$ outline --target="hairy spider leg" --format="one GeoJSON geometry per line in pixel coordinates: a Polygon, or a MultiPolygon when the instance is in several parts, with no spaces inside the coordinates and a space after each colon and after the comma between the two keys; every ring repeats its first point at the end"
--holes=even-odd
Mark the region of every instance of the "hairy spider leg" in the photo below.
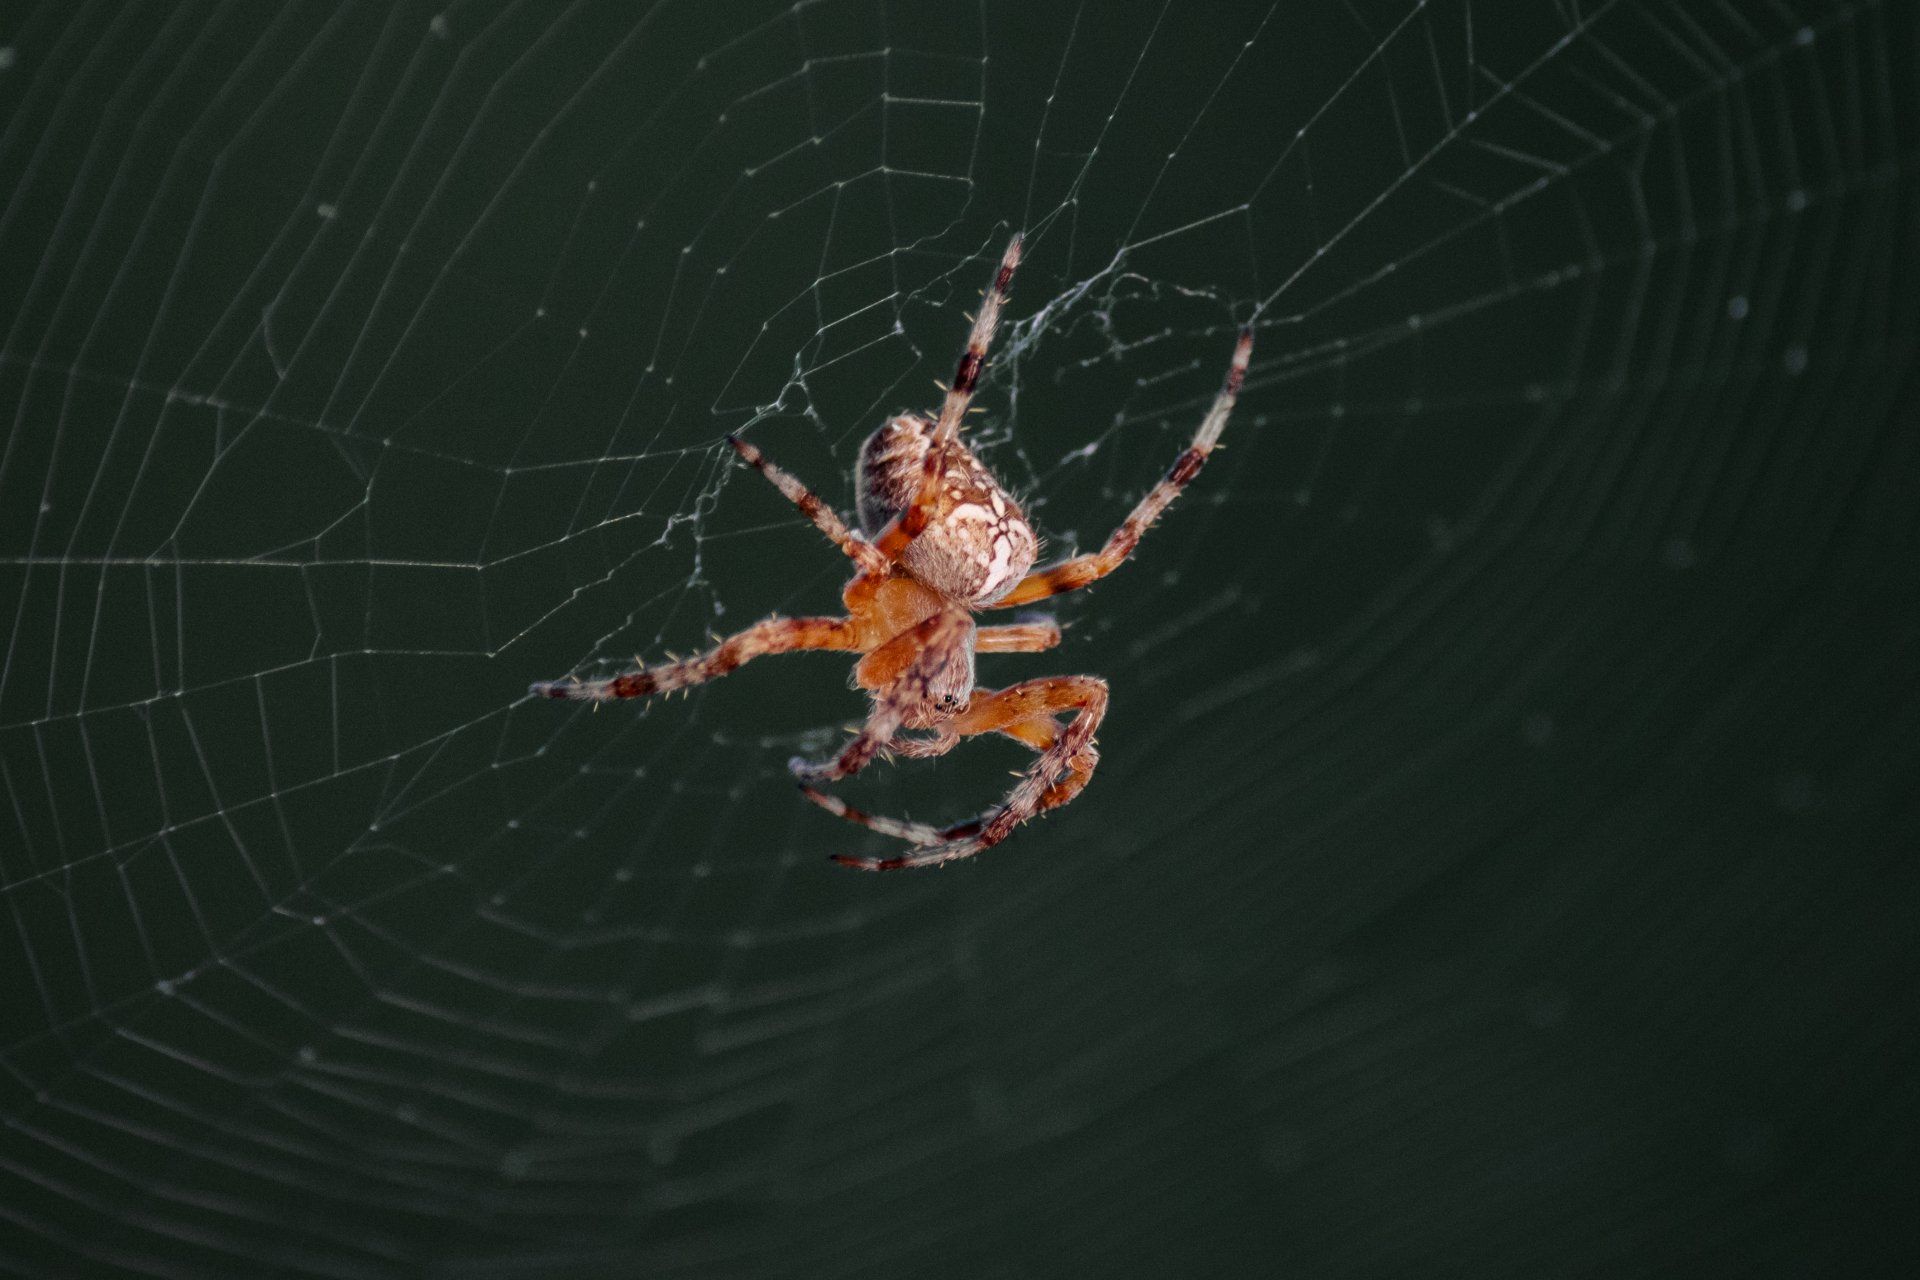
{"type": "Polygon", "coordinates": [[[1022,605],[1084,587],[1114,571],[1128,559],[1148,528],[1195,477],[1218,442],[1244,380],[1253,344],[1253,331],[1249,328],[1241,332],[1222,388],[1196,432],[1191,445],[1180,454],[1163,479],[1139,503],[1098,552],[1079,556],[1032,572],[1006,596],[989,607],[999,608],[1022,605]]]}
{"type": "MultiPolygon", "coordinates": [[[[976,630],[974,644],[976,652],[1039,652],[1059,645],[1062,631],[1053,619],[1039,619],[976,630]]],[[[902,836],[926,844],[972,832],[951,828],[943,837],[933,827],[870,816],[819,790],[803,785],[801,789],[810,800],[836,815],[883,831],[888,826],[914,829],[928,837],[902,836]]],[[[962,738],[950,722],[934,725],[930,737],[896,736],[884,749],[894,754],[910,758],[933,758],[949,752],[962,738]]],[[[1000,730],[1032,746],[1038,752],[1052,744],[1055,725],[1050,718],[1014,724],[1000,730]]],[[[981,693],[975,702],[992,696],[990,691],[981,693]]]]}
{"type": "Polygon", "coordinates": [[[920,489],[914,499],[872,541],[891,560],[897,560],[906,547],[927,527],[932,515],[948,445],[958,437],[958,431],[987,360],[987,355],[1022,252],[1023,236],[1017,232],[1011,238],[973,324],[927,448],[920,489]]]}
{"type": "Polygon", "coordinates": [[[852,531],[829,506],[797,478],[770,462],[759,449],[729,433],[725,440],[744,461],[766,478],[785,496],[831,541],[852,559],[862,574],[871,577],[884,577],[890,572],[892,560],[862,536],[852,531]]]}
{"type": "Polygon", "coordinates": [[[883,835],[925,847],[931,847],[977,834],[982,825],[981,819],[973,819],[942,828],[923,823],[871,814],[847,804],[837,797],[810,787],[803,787],[802,792],[806,798],[830,814],[883,835]]]}
{"type": "Polygon", "coordinates": [[[980,628],[976,634],[975,648],[977,652],[990,653],[1041,652],[1055,647],[1061,642],[1062,632],[1057,620],[1040,619],[1031,621],[980,628]]]}
{"type": "MultiPolygon", "coordinates": [[[[835,816],[885,835],[928,847],[978,834],[993,811],[940,829],[924,823],[871,814],[849,805],[837,797],[804,785],[801,792],[812,802],[835,816]]],[[[1049,716],[1013,722],[997,731],[1042,753],[1055,742],[1060,724],[1049,716]]],[[[941,725],[931,739],[896,739],[889,749],[901,755],[926,758],[945,754],[961,742],[961,735],[949,725],[941,725]]],[[[1084,787],[1091,769],[1075,773],[1049,789],[1042,798],[1039,813],[1070,801],[1084,787]]],[[[998,696],[989,691],[982,698],[998,696]]]]}
{"type": "MultiPolygon", "coordinates": [[[[701,655],[593,681],[565,680],[537,682],[528,689],[533,696],[551,699],[597,701],[644,697],[707,682],[730,673],[745,662],[770,654],[817,649],[869,652],[879,642],[874,631],[886,622],[876,607],[892,575],[892,562],[850,528],[798,479],[768,461],[757,448],[729,434],[727,441],[744,460],[769,479],[807,518],[854,561],[859,572],[842,593],[850,615],[846,618],[769,618],[725,640],[701,655]]],[[[1019,625],[994,630],[1018,631],[1019,625]]]]}
{"type": "Polygon", "coordinates": [[[942,445],[956,439],[979,378],[985,367],[988,353],[1022,253],[1023,236],[1017,231],[1009,241],[989,289],[985,293],[943,404],[932,438],[933,444],[942,445]]]}
{"type": "Polygon", "coordinates": [[[797,756],[788,761],[791,773],[808,781],[829,781],[847,777],[865,768],[905,725],[911,713],[934,703],[935,680],[958,658],[963,659],[974,628],[970,614],[958,609],[942,609],[868,653],[857,674],[865,686],[875,670],[883,670],[906,657],[902,671],[874,693],[870,718],[834,758],[813,762],[797,756]]]}
{"type": "Polygon", "coordinates": [[[600,701],[650,696],[696,685],[727,675],[745,663],[766,655],[805,650],[862,650],[863,628],[850,618],[805,617],[797,618],[771,618],[758,622],[699,655],[593,681],[561,680],[534,683],[528,690],[533,696],[552,699],[600,701]]]}
{"type": "Polygon", "coordinates": [[[1034,679],[976,699],[972,707],[951,724],[957,737],[992,731],[1009,732],[1012,727],[1070,711],[1078,713],[1064,729],[1060,729],[997,810],[951,830],[959,839],[920,825],[878,818],[893,829],[885,831],[924,846],[910,853],[879,858],[833,855],[834,862],[861,870],[879,871],[934,866],[969,857],[1002,842],[1015,828],[1045,810],[1070,801],[1086,784],[1099,760],[1093,737],[1108,707],[1108,685],[1094,676],[1057,676],[1034,679]],[[927,833],[943,837],[939,843],[927,845],[919,838],[927,833]]]}

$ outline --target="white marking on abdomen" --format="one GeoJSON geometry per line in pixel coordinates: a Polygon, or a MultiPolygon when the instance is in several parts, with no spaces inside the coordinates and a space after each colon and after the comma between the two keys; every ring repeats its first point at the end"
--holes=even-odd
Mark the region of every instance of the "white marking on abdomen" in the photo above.
{"type": "Polygon", "coordinates": [[[980,596],[990,596],[1014,574],[1013,561],[1014,555],[1013,540],[1006,531],[996,532],[993,541],[993,553],[991,562],[987,565],[987,576],[980,589],[980,596]]]}

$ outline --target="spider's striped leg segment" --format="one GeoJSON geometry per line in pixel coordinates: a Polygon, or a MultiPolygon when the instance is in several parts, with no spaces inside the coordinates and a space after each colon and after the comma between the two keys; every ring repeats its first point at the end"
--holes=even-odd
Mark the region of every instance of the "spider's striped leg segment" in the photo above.
{"type": "MultiPolygon", "coordinates": [[[[804,786],[802,794],[831,814],[884,835],[928,847],[978,834],[991,813],[942,828],[927,824],[866,813],[829,794],[804,786]]],[[[999,731],[1041,753],[1053,745],[1060,727],[1050,716],[1043,715],[1033,719],[1017,721],[999,731]]],[[[895,740],[891,749],[902,755],[929,757],[944,754],[958,744],[962,736],[949,725],[943,725],[938,736],[930,739],[895,740]]],[[[1070,801],[1085,784],[1090,772],[1074,774],[1049,790],[1042,800],[1040,812],[1070,801]]],[[[1000,695],[990,693],[982,696],[983,703],[1000,695]]]]}
{"type": "Polygon", "coordinates": [[[860,628],[849,618],[768,618],[720,642],[717,646],[697,656],[591,681],[562,680],[534,683],[529,691],[534,697],[593,701],[645,697],[695,685],[724,676],[746,662],[765,655],[804,650],[860,650],[860,628]]]}
{"type": "Polygon", "coordinates": [[[831,759],[815,762],[796,757],[789,761],[789,770],[806,781],[831,781],[859,772],[912,721],[924,727],[928,713],[960,711],[971,688],[973,619],[963,611],[944,608],[868,654],[861,664],[862,671],[878,671],[905,659],[904,669],[876,693],[870,717],[858,733],[831,759]]]}
{"type": "MultiPolygon", "coordinates": [[[[1041,754],[1000,806],[981,818],[943,831],[884,818],[861,823],[923,846],[907,854],[875,859],[836,854],[833,861],[858,869],[879,871],[938,865],[973,855],[1004,840],[1017,826],[1049,808],[1069,802],[1083,789],[1099,760],[1093,737],[1107,709],[1108,691],[1105,681],[1083,675],[1040,678],[976,698],[972,707],[952,724],[963,736],[999,730],[1039,748],[1041,754]],[[1048,733],[1033,723],[1067,711],[1077,711],[1070,725],[1052,731],[1050,743],[1038,746],[1048,733]],[[928,834],[941,838],[939,843],[927,843],[928,834]]],[[[839,815],[857,822],[869,816],[851,811],[839,815]]]]}
{"type": "Polygon", "coordinates": [[[1021,259],[1023,237],[1016,231],[1006,248],[991,285],[984,295],[937,422],[933,436],[935,444],[943,444],[956,438],[986,360],[1001,312],[1007,299],[1011,281],[1021,259]]]}
{"type": "MultiPolygon", "coordinates": [[[[932,847],[974,836],[980,832],[990,814],[941,828],[922,823],[871,814],[848,805],[837,797],[805,787],[806,797],[833,815],[880,834],[925,847],[932,847]]],[[[1074,774],[1068,780],[1050,788],[1042,798],[1038,812],[1043,812],[1068,802],[1084,787],[1086,774],[1074,774]]],[[[867,868],[864,860],[837,855],[833,860],[868,869],[892,869],[879,867],[867,868]]]]}
{"type": "Polygon", "coordinates": [[[1018,606],[1084,587],[1114,571],[1129,557],[1146,531],[1196,475],[1219,440],[1244,379],[1253,345],[1252,329],[1241,332],[1223,386],[1188,447],[1182,452],[1161,482],[1143,498],[1098,553],[1079,556],[1031,573],[993,607],[1018,606]]]}
{"type": "MultiPolygon", "coordinates": [[[[984,817],[943,828],[866,813],[815,787],[801,787],[808,799],[836,816],[890,836],[923,845],[934,845],[976,834],[984,822],[984,817]]],[[[1056,620],[1040,618],[1013,624],[979,629],[975,636],[975,652],[1038,652],[1059,644],[1062,633],[1056,620]]],[[[995,724],[1000,731],[1040,752],[1054,745],[1058,724],[1047,714],[1000,725],[1010,703],[989,692],[976,700],[980,724],[995,724]],[[990,703],[1000,710],[986,710],[990,703]]],[[[961,742],[961,733],[952,721],[937,725],[931,738],[897,736],[887,747],[893,754],[912,758],[931,758],[946,754],[961,742]]],[[[1062,803],[1078,790],[1065,791],[1063,786],[1054,789],[1062,794],[1043,803],[1043,809],[1062,803]]]]}
{"type": "Polygon", "coordinates": [[[873,577],[884,577],[890,570],[890,559],[860,535],[851,531],[833,510],[797,478],[768,461],[759,449],[729,433],[725,440],[745,462],[761,473],[809,519],[831,541],[852,559],[863,574],[873,577]]]}
{"type": "Polygon", "coordinates": [[[945,755],[960,743],[961,736],[948,725],[940,725],[928,736],[897,735],[885,748],[891,755],[915,759],[929,759],[945,755]]]}
{"type": "Polygon", "coordinates": [[[980,628],[976,634],[976,652],[1038,652],[1053,648],[1061,642],[1062,634],[1058,622],[1051,619],[1039,619],[1020,623],[980,628]]]}
{"type": "Polygon", "coordinates": [[[883,835],[926,847],[930,847],[976,834],[981,826],[981,821],[976,819],[942,828],[922,823],[870,814],[847,804],[837,797],[810,787],[802,787],[803,794],[811,801],[833,815],[883,835]]]}
{"type": "MultiPolygon", "coordinates": [[[[849,805],[834,795],[804,784],[799,789],[808,800],[835,816],[890,836],[923,845],[931,845],[972,833],[979,823],[965,823],[945,830],[925,824],[870,814],[849,805]]],[[[895,754],[917,758],[931,758],[944,755],[960,743],[961,737],[950,722],[936,727],[932,736],[923,738],[898,736],[889,744],[888,749],[895,754]]]]}
{"type": "Polygon", "coordinates": [[[917,498],[874,538],[874,544],[893,561],[929,524],[947,451],[945,446],[958,438],[959,429],[986,363],[988,352],[1022,252],[1022,235],[1015,233],[1003,254],[992,283],[983,299],[930,439],[917,498]]]}

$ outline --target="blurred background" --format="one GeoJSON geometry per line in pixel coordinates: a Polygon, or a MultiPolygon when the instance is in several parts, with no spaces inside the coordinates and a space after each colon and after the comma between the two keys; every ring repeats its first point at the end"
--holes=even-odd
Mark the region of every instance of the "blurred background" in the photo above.
{"type": "MultiPolygon", "coordinates": [[[[1904,3],[929,4],[916,2],[250,4],[33,4],[0,14],[0,949],[0,1269],[23,1276],[1865,1276],[1913,1267],[1918,776],[1920,21],[1904,3]],[[933,405],[1000,248],[1020,228],[1029,246],[970,436],[1062,555],[1096,547],[1186,442],[1245,323],[1258,330],[1254,366],[1222,451],[1118,575],[1055,606],[1068,640],[1051,654],[982,659],[984,683],[1086,671],[1113,684],[1100,771],[1083,797],[982,857],[940,872],[860,877],[825,860],[887,844],[802,803],[784,767],[863,714],[838,656],[774,658],[671,703],[590,708],[528,700],[529,681],[608,673],[778,613],[832,610],[847,563],[720,442],[740,431],[846,511],[858,443],[887,413],[933,405]]],[[[876,769],[843,790],[863,807],[950,822],[1001,796],[1020,750],[977,740],[946,759],[876,769]]]]}

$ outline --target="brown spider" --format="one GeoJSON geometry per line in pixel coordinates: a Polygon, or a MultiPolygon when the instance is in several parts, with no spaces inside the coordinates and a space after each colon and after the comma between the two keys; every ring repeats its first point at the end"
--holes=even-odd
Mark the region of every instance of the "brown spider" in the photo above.
{"type": "Polygon", "coordinates": [[[1222,432],[1249,365],[1252,329],[1240,333],[1223,386],[1187,449],[1099,550],[1029,573],[1039,542],[1017,503],[958,436],[1022,251],[1018,233],[1008,246],[977,317],[937,422],[912,413],[891,418],[863,443],[855,473],[861,534],[853,531],[800,481],[769,463],[757,448],[730,435],[727,442],[854,562],[858,572],[842,591],[847,617],[767,618],[694,657],[587,682],[570,679],[532,685],[535,697],[587,700],[643,697],[709,681],[763,655],[802,650],[840,650],[863,654],[851,680],[873,697],[870,718],[837,755],[824,761],[790,760],[806,797],[835,815],[919,847],[884,859],[836,855],[833,861],[868,871],[933,866],[973,855],[1004,840],[1022,822],[1073,799],[1084,788],[1099,759],[1093,737],[1109,702],[1106,682],[1086,675],[1043,677],[992,691],[975,689],[975,653],[1039,652],[1059,644],[1061,629],[1050,618],[977,628],[972,615],[980,610],[1018,606],[1087,586],[1126,561],[1145,531],[1199,471],[1222,432]],[[997,731],[1030,747],[1038,757],[1000,806],[975,819],[943,828],[866,814],[809,785],[854,775],[884,750],[912,757],[938,757],[967,736],[997,731]],[[1072,711],[1075,717],[1063,726],[1055,716],[1072,711]]]}

